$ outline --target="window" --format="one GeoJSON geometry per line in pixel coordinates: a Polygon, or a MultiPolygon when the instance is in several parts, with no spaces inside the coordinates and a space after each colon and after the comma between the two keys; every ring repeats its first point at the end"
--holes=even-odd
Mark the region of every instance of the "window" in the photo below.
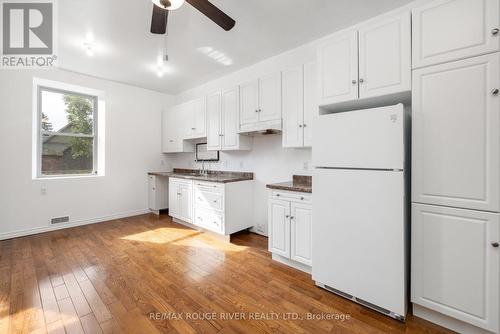
{"type": "Polygon", "coordinates": [[[80,175],[97,175],[98,166],[98,143],[97,139],[98,115],[98,97],[67,90],[40,85],[36,85],[37,93],[37,157],[37,177],[50,177],[80,175]]]}

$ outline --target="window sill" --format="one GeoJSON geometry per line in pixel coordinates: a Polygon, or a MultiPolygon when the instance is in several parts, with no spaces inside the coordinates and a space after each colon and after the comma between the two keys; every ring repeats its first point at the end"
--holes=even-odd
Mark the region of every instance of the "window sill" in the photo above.
{"type": "Polygon", "coordinates": [[[94,175],[76,175],[58,176],[54,176],[38,177],[34,177],[33,180],[36,181],[58,180],[77,179],[96,178],[102,177],[105,175],[96,174],[94,175]]]}

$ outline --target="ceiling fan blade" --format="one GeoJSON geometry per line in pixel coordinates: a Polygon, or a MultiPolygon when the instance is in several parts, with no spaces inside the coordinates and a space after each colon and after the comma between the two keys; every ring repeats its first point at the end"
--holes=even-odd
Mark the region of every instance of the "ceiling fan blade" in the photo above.
{"type": "Polygon", "coordinates": [[[166,32],[168,16],[168,10],[163,9],[155,5],[153,5],[153,9],[151,25],[151,33],[156,34],[165,34],[166,32]]]}
{"type": "Polygon", "coordinates": [[[185,0],[198,10],[225,30],[227,31],[231,30],[234,26],[236,22],[230,17],[211,3],[207,0],[185,0]]]}

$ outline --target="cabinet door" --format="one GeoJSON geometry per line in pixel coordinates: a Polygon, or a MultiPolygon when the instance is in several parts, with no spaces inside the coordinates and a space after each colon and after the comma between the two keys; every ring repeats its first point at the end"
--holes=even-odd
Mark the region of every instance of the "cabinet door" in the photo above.
{"type": "Polygon", "coordinates": [[[359,94],[360,98],[365,98],[390,94],[411,90],[411,17],[409,11],[405,13],[362,26],[359,30],[359,94]]]}
{"type": "Polygon", "coordinates": [[[258,80],[254,80],[240,85],[240,125],[250,124],[258,122],[258,111],[259,107],[258,102],[258,80]]]}
{"type": "Polygon", "coordinates": [[[192,202],[192,185],[181,184],[178,186],[179,200],[179,210],[178,215],[180,219],[191,224],[192,220],[192,213],[193,209],[192,202]]]}
{"type": "Polygon", "coordinates": [[[170,110],[163,113],[163,117],[162,122],[163,122],[162,131],[162,148],[164,153],[182,152],[182,147],[181,132],[182,130],[178,123],[179,119],[178,115],[179,111],[176,106],[170,110]]]}
{"type": "Polygon", "coordinates": [[[169,191],[168,189],[169,195],[169,215],[173,217],[178,217],[179,215],[179,193],[178,184],[170,178],[169,183],[169,191]]]}
{"type": "Polygon", "coordinates": [[[298,203],[291,203],[291,259],[310,266],[312,263],[312,213],[311,206],[298,203]]]}
{"type": "Polygon", "coordinates": [[[266,76],[261,77],[259,80],[259,109],[258,118],[260,122],[267,121],[277,120],[281,120],[281,73],[277,72],[266,76]]]}
{"type": "Polygon", "coordinates": [[[282,72],[282,91],[283,133],[282,137],[283,143],[283,147],[302,147],[303,145],[304,102],[303,75],[303,70],[302,66],[289,69],[282,72]]]}
{"type": "Polygon", "coordinates": [[[290,256],[290,202],[273,199],[269,200],[268,219],[268,223],[270,224],[269,235],[269,248],[270,252],[289,258],[290,256]]]}
{"type": "Polygon", "coordinates": [[[413,74],[414,82],[412,109],[413,117],[412,200],[416,202],[498,212],[500,208],[500,166],[499,162],[500,148],[500,115],[500,97],[491,91],[500,87],[499,65],[500,59],[498,53],[416,70],[413,74]]]}
{"type": "Polygon", "coordinates": [[[414,204],[412,210],[412,302],[493,332],[498,332],[499,326],[499,248],[492,245],[500,240],[499,223],[499,214],[427,205],[414,204]]]}
{"type": "Polygon", "coordinates": [[[315,62],[311,62],[304,65],[304,113],[303,130],[304,132],[303,137],[304,147],[312,147],[312,127],[313,119],[319,116],[319,112],[317,95],[317,80],[318,82],[317,66],[315,62]]]}
{"type": "Polygon", "coordinates": [[[193,138],[201,138],[206,137],[206,116],[205,99],[201,98],[193,101],[193,112],[192,110],[193,117],[193,121],[191,125],[192,135],[193,138]]]}
{"type": "Polygon", "coordinates": [[[206,101],[207,125],[207,150],[220,150],[221,148],[221,94],[218,92],[207,96],[206,101]]]}
{"type": "Polygon", "coordinates": [[[158,210],[157,199],[156,182],[156,178],[153,174],[148,177],[148,186],[149,194],[148,199],[149,209],[154,210],[158,210]]]}
{"type": "Polygon", "coordinates": [[[222,94],[222,119],[221,117],[222,125],[222,150],[234,150],[238,149],[239,145],[239,135],[237,132],[239,123],[238,119],[239,109],[239,100],[238,87],[232,89],[224,91],[222,94]]]}
{"type": "Polygon", "coordinates": [[[353,31],[333,37],[319,46],[317,58],[318,62],[319,86],[319,101],[320,105],[326,105],[344,101],[354,100],[358,98],[358,35],[357,31],[353,31]]]}
{"type": "Polygon", "coordinates": [[[421,67],[475,56],[499,50],[499,36],[498,32],[499,24],[499,0],[435,0],[413,10],[412,20],[413,38],[413,68],[421,67]]]}

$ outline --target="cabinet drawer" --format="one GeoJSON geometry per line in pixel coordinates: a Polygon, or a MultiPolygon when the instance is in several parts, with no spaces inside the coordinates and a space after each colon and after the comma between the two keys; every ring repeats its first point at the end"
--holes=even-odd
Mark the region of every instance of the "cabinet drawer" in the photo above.
{"type": "Polygon", "coordinates": [[[222,214],[205,210],[197,208],[195,210],[194,223],[198,226],[217,233],[223,233],[223,218],[222,214]]]}
{"type": "Polygon", "coordinates": [[[273,199],[287,200],[295,202],[304,203],[312,203],[312,195],[308,193],[293,192],[283,191],[278,191],[272,190],[269,196],[273,199]]]}
{"type": "Polygon", "coordinates": [[[178,185],[183,185],[190,186],[192,185],[192,181],[188,179],[176,178],[171,178],[170,177],[169,182],[178,185]]]}
{"type": "Polygon", "coordinates": [[[195,191],[207,191],[218,192],[223,193],[224,189],[224,185],[223,183],[205,182],[195,181],[194,183],[195,189],[195,191]]]}
{"type": "Polygon", "coordinates": [[[198,207],[202,207],[214,210],[223,211],[224,208],[223,203],[223,193],[219,192],[209,191],[196,188],[195,193],[195,205],[198,207]]]}

